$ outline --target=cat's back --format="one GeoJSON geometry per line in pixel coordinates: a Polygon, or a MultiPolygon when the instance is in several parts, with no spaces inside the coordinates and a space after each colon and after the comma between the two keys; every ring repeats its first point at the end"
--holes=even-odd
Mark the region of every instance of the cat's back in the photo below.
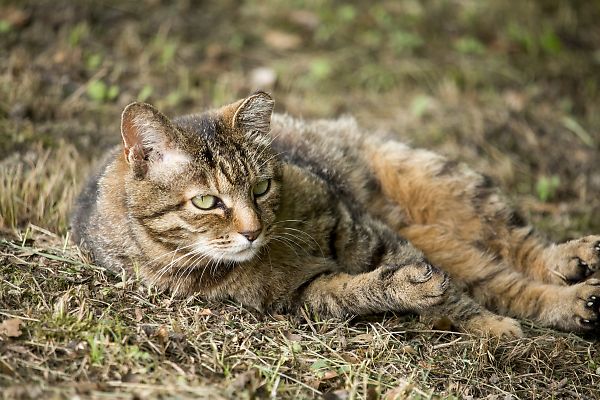
{"type": "Polygon", "coordinates": [[[367,153],[366,148],[376,146],[378,141],[383,139],[379,133],[371,134],[360,129],[355,119],[349,116],[345,116],[335,119],[326,119],[306,120],[290,116],[286,114],[273,114],[271,134],[273,150],[286,162],[293,164],[312,174],[316,175],[327,183],[331,189],[341,197],[356,200],[366,200],[370,191],[375,190],[377,183],[367,167],[367,153]]]}

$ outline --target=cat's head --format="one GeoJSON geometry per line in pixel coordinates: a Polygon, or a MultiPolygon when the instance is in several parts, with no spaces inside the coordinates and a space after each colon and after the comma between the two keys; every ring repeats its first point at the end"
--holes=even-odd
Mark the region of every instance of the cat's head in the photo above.
{"type": "MultiPolygon", "coordinates": [[[[170,120],[150,104],[132,103],[123,110],[121,126],[124,154],[128,167],[125,182],[126,199],[130,217],[138,222],[137,227],[143,230],[143,237],[173,252],[174,258],[188,253],[188,259],[193,255],[198,263],[241,262],[252,259],[269,240],[268,232],[274,221],[278,206],[281,181],[281,163],[270,147],[270,121],[274,103],[271,97],[262,91],[216,110],[170,120]]],[[[162,263],[169,262],[171,257],[167,257],[162,263]]],[[[154,243],[143,243],[149,247],[154,243]]]]}

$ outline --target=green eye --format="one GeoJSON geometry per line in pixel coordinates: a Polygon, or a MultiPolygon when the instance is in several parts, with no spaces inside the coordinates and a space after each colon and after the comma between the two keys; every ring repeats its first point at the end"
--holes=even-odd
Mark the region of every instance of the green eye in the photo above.
{"type": "Polygon", "coordinates": [[[258,197],[259,196],[263,195],[269,190],[270,186],[270,179],[266,179],[266,180],[261,181],[254,185],[252,189],[253,194],[258,197]]]}
{"type": "Polygon", "coordinates": [[[194,197],[193,197],[191,201],[196,207],[203,210],[207,210],[211,209],[215,207],[217,203],[217,197],[210,195],[199,195],[194,197]]]}

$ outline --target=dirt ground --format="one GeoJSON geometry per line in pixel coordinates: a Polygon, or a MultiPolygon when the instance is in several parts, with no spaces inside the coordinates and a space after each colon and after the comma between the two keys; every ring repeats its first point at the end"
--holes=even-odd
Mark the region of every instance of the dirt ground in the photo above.
{"type": "Polygon", "coordinates": [[[143,285],[135,276],[115,276],[97,267],[69,241],[68,214],[75,195],[105,149],[119,142],[119,116],[124,106],[135,99],[152,103],[169,115],[189,113],[237,99],[261,88],[273,93],[277,111],[310,118],[353,114],[366,129],[388,131],[415,146],[427,147],[464,162],[491,176],[539,229],[558,242],[600,230],[600,1],[553,0],[519,2],[458,0],[348,2],[307,0],[191,1],[15,1],[0,0],[0,398],[113,398],[136,399],[240,398],[419,399],[600,398],[600,335],[581,336],[542,329],[524,320],[527,338],[508,343],[435,329],[417,317],[388,314],[350,321],[305,319],[279,315],[262,316],[237,304],[208,303],[200,298],[178,299],[143,285]]]}

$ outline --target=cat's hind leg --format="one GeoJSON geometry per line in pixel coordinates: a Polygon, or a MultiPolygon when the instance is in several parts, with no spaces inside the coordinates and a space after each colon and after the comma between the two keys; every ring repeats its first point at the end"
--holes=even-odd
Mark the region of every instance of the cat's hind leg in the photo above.
{"type": "Polygon", "coordinates": [[[413,149],[394,140],[366,147],[367,162],[380,185],[379,195],[374,193],[370,211],[398,231],[410,225],[437,225],[452,233],[454,238],[503,260],[505,264],[535,279],[548,283],[564,285],[583,281],[600,268],[600,236],[591,236],[561,244],[554,244],[541,237],[506,201],[490,179],[473,171],[463,164],[451,161],[438,154],[423,149],[413,149]]]}
{"type": "Polygon", "coordinates": [[[357,274],[338,273],[323,275],[313,280],[301,293],[301,304],[307,305],[312,311],[329,316],[344,317],[351,315],[364,315],[389,311],[410,312],[437,317],[447,317],[460,329],[468,332],[499,337],[519,337],[523,335],[518,322],[512,319],[496,315],[481,306],[456,288],[445,273],[425,262],[416,264],[383,266],[368,272],[357,274]]]}
{"type": "Polygon", "coordinates": [[[550,284],[535,280],[519,271],[513,269],[492,253],[486,253],[464,241],[456,239],[454,232],[446,230],[443,226],[429,225],[412,225],[400,231],[416,247],[422,250],[430,261],[443,267],[457,281],[465,284],[468,290],[477,301],[500,314],[532,319],[541,325],[568,331],[591,331],[600,326],[600,279],[590,279],[570,286],[550,284]]]}

